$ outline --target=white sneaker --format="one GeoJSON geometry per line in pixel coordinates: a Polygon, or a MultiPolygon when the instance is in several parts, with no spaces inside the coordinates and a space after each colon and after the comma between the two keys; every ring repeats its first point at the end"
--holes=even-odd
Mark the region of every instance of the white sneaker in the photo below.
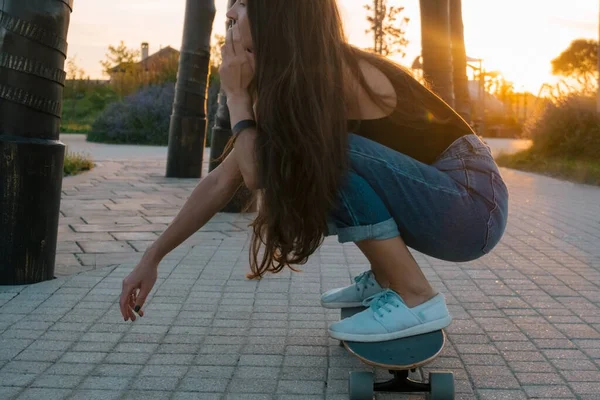
{"type": "Polygon", "coordinates": [[[449,326],[452,320],[446,305],[444,296],[440,293],[424,303],[412,308],[408,307],[397,293],[390,288],[369,298],[362,303],[369,308],[341,321],[332,324],[329,328],[329,333],[331,337],[338,340],[362,342],[374,342],[392,340],[432,332],[449,326]]]}

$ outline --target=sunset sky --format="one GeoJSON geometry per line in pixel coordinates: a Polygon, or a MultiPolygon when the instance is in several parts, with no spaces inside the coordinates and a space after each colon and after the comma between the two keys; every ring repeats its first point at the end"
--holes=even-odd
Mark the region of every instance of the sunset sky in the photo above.
{"type": "MultiPolygon", "coordinates": [[[[566,48],[574,38],[598,38],[598,0],[537,0],[463,0],[463,13],[467,53],[471,57],[484,59],[486,70],[500,70],[507,80],[514,82],[516,91],[526,90],[537,94],[542,83],[555,81],[551,74],[550,61],[566,48]]],[[[179,49],[182,35],[185,0],[75,0],[68,39],[69,45],[68,55],[94,79],[104,78],[99,61],[104,59],[108,44],[117,45],[122,39],[128,47],[139,48],[142,41],[149,42],[151,54],[168,45],[179,49]]],[[[368,25],[363,7],[370,0],[338,0],[344,19],[345,29],[350,42],[362,47],[371,46],[372,38],[364,32],[368,25]]],[[[405,9],[404,15],[411,19],[407,27],[407,37],[410,41],[405,58],[398,61],[408,66],[420,52],[419,0],[389,0],[388,4],[404,5],[405,9]]],[[[227,0],[216,0],[217,12],[212,33],[223,33],[227,0]]]]}

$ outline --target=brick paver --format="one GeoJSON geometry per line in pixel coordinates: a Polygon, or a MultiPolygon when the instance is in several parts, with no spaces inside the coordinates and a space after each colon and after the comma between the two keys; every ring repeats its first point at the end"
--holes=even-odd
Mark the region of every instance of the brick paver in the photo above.
{"type": "MultiPolygon", "coordinates": [[[[281,399],[347,399],[347,372],[367,368],[327,336],[327,324],[340,318],[338,312],[319,307],[319,294],[325,290],[349,283],[351,277],[367,268],[367,261],[354,244],[341,245],[330,237],[302,269],[303,273],[284,272],[258,282],[244,280],[248,267],[248,216],[220,214],[162,262],[157,283],[146,306],[146,316],[134,322],[123,322],[117,305],[122,281],[149,245],[172,219],[198,181],[164,178],[164,161],[135,161],[104,163],[89,173],[64,180],[56,273],[59,279],[34,285],[0,287],[0,399],[281,399]]],[[[436,288],[446,294],[455,322],[447,329],[449,341],[442,355],[424,370],[446,369],[455,372],[457,399],[599,399],[600,388],[600,189],[503,169],[511,194],[511,215],[504,241],[489,255],[471,263],[448,263],[415,253],[415,257],[436,288]]],[[[398,398],[390,395],[377,395],[381,399],[398,398]]]]}

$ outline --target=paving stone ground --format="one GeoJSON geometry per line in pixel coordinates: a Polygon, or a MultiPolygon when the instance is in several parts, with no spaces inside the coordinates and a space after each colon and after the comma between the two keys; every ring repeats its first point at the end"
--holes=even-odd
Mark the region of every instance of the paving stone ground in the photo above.
{"type": "MultiPolygon", "coordinates": [[[[164,178],[164,160],[138,160],[102,163],[94,171],[64,180],[56,274],[58,279],[33,285],[0,287],[0,399],[81,399],[336,400],[347,399],[347,372],[368,369],[328,338],[326,326],[339,318],[338,312],[320,308],[319,295],[325,290],[350,283],[351,278],[368,267],[367,261],[354,244],[340,244],[330,237],[299,273],[284,272],[258,282],[244,280],[248,267],[248,225],[251,215],[220,214],[162,262],[157,283],[147,303],[146,316],[133,323],[121,320],[118,304],[122,278],[130,272],[146,247],[165,229],[198,181],[164,178]]],[[[445,294],[455,321],[447,330],[449,340],[443,354],[424,370],[449,370],[455,373],[457,399],[600,399],[600,189],[502,169],[511,193],[509,226],[500,245],[482,259],[467,263],[449,263],[414,253],[423,270],[438,290],[445,294]]],[[[408,398],[420,400],[422,396],[377,395],[378,399],[408,398]]]]}

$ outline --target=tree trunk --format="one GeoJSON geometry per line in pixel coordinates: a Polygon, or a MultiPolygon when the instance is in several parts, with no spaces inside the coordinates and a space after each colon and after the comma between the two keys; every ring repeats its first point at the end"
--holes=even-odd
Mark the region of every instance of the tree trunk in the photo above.
{"type": "Polygon", "coordinates": [[[449,5],[449,0],[420,0],[423,71],[424,77],[431,86],[434,92],[451,106],[454,106],[453,80],[453,75],[450,32],[449,5]]]}
{"type": "Polygon", "coordinates": [[[53,279],[54,274],[65,148],[64,144],[59,141],[59,132],[65,77],[64,67],[67,55],[67,36],[73,4],[73,0],[5,0],[0,3],[0,285],[13,285],[30,284],[53,279]]]}
{"type": "Polygon", "coordinates": [[[374,52],[380,55],[383,53],[383,42],[384,38],[383,29],[383,24],[385,16],[384,7],[384,0],[374,0],[374,18],[375,22],[374,39],[375,41],[374,46],[374,52]]]}
{"type": "Polygon", "coordinates": [[[170,124],[168,154],[166,177],[189,178],[201,178],[204,151],[206,139],[207,111],[207,93],[212,27],[216,11],[214,0],[187,0],[186,5],[183,38],[181,50],[173,111],[170,124]]]}
{"type": "MultiPolygon", "coordinates": [[[[227,99],[225,94],[222,90],[218,96],[218,107],[215,119],[215,124],[212,130],[211,138],[209,170],[210,172],[219,166],[221,162],[219,159],[224,158],[227,154],[225,148],[232,135],[231,130],[230,116],[227,104],[227,99]]],[[[222,212],[237,213],[242,212],[252,199],[252,193],[245,186],[241,186],[231,200],[222,210],[222,212]]],[[[228,9],[235,3],[235,0],[228,0],[228,9]]],[[[254,211],[254,208],[250,207],[247,211],[254,211]]],[[[226,23],[226,29],[229,27],[226,23]]]]}
{"type": "Polygon", "coordinates": [[[470,98],[468,90],[468,81],[466,69],[467,67],[467,59],[464,38],[464,28],[462,14],[462,0],[450,0],[450,24],[452,47],[453,75],[454,99],[454,106],[457,112],[469,123],[471,122],[471,111],[470,98]]]}

